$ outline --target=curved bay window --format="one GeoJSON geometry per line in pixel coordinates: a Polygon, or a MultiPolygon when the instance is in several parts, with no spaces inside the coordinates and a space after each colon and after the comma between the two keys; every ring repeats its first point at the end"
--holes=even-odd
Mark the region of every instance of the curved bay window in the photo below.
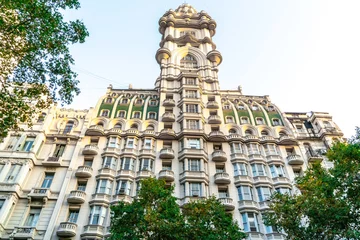
{"type": "Polygon", "coordinates": [[[182,68],[189,69],[193,69],[198,67],[198,65],[196,60],[193,56],[188,54],[189,55],[187,55],[183,58],[180,60],[180,67],[182,68]]]}

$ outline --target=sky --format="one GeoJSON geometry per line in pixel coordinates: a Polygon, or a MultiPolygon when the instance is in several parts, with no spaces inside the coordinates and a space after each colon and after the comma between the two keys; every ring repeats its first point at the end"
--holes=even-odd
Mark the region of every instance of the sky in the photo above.
{"type": "MultiPolygon", "coordinates": [[[[213,40],[223,57],[223,61],[219,68],[220,89],[236,89],[241,84],[244,95],[269,95],[271,99],[282,111],[297,112],[307,112],[314,111],[329,112],[347,138],[354,134],[355,126],[359,126],[360,112],[355,109],[359,102],[360,56],[360,0],[303,0],[299,1],[279,0],[228,0],[224,1],[206,0],[188,0],[197,11],[205,10],[218,24],[213,40]]],[[[161,36],[158,30],[158,20],[168,9],[175,9],[185,1],[178,0],[136,0],[130,1],[108,0],[104,1],[90,0],[80,0],[81,8],[75,11],[66,11],[65,15],[66,19],[81,19],[88,28],[90,35],[84,44],[71,45],[70,49],[76,63],[73,69],[79,74],[81,94],[66,108],[84,109],[95,106],[99,97],[105,94],[107,88],[111,83],[114,88],[127,88],[130,83],[136,88],[153,88],[156,79],[159,75],[160,69],[155,59],[161,36]]]]}

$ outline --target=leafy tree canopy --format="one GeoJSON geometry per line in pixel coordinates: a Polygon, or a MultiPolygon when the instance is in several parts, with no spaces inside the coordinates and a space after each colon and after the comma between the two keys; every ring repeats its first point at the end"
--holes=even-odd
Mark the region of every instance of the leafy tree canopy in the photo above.
{"type": "Polygon", "coordinates": [[[74,60],[69,51],[69,44],[83,43],[88,35],[87,29],[81,21],[64,21],[62,13],[68,9],[77,9],[81,6],[78,0],[0,0],[0,137],[5,137],[9,130],[19,130],[19,122],[31,123],[31,118],[38,114],[41,109],[48,107],[52,102],[57,101],[68,104],[73,100],[74,95],[79,93],[77,74],[71,70],[74,60]]]}
{"type": "Polygon", "coordinates": [[[136,240],[144,239],[149,240],[154,239],[169,240],[175,239],[212,240],[241,239],[246,236],[240,229],[236,222],[233,222],[232,216],[227,214],[220,202],[213,197],[209,199],[192,202],[185,205],[183,211],[181,211],[176,199],[172,194],[175,187],[166,185],[164,181],[149,178],[141,182],[141,188],[137,197],[130,204],[121,201],[115,206],[111,207],[113,214],[111,221],[111,239],[136,240]]]}
{"type": "Polygon", "coordinates": [[[296,179],[297,188],[302,192],[298,195],[286,195],[276,194],[272,196],[272,210],[265,215],[265,224],[274,226],[285,231],[288,235],[288,239],[322,239],[326,240],[341,239],[360,239],[360,155],[359,130],[357,127],[357,135],[353,137],[349,143],[336,142],[327,154],[328,159],[334,163],[334,167],[328,170],[322,167],[320,162],[315,163],[307,170],[303,176],[296,179]]]}

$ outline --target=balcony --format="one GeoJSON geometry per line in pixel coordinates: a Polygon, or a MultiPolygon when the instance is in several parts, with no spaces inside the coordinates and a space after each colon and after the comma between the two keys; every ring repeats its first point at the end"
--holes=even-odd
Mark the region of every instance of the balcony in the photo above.
{"type": "Polygon", "coordinates": [[[174,130],[172,129],[162,129],[159,135],[159,138],[164,139],[174,139],[176,138],[176,134],[174,130]]]}
{"type": "Polygon", "coordinates": [[[60,157],[49,157],[44,161],[42,163],[43,166],[54,167],[58,167],[62,165],[61,162],[62,164],[62,158],[60,157]]]}
{"type": "Polygon", "coordinates": [[[184,171],[179,175],[180,181],[187,179],[195,180],[196,179],[200,180],[204,180],[208,182],[208,175],[203,171],[184,171]]]}
{"type": "Polygon", "coordinates": [[[289,155],[287,156],[287,160],[289,165],[301,165],[305,162],[304,161],[301,157],[300,155],[294,154],[293,155],[289,155]]]}
{"type": "Polygon", "coordinates": [[[155,177],[155,175],[152,171],[148,170],[140,170],[142,171],[138,171],[137,174],[137,178],[146,178],[155,177]]]}
{"type": "Polygon", "coordinates": [[[226,162],[227,160],[227,156],[225,152],[221,150],[215,150],[212,154],[212,161],[217,162],[226,162]]]}
{"type": "Polygon", "coordinates": [[[22,191],[20,185],[16,183],[0,183],[0,192],[13,192],[18,193],[16,194],[20,196],[22,191]]]}
{"type": "Polygon", "coordinates": [[[261,152],[253,152],[249,151],[249,161],[261,161],[265,162],[265,158],[264,156],[259,153],[261,152]]]}
{"type": "Polygon", "coordinates": [[[118,195],[113,195],[111,202],[112,205],[117,204],[119,203],[117,202],[123,201],[121,202],[131,203],[132,201],[132,197],[130,195],[124,194],[116,194],[118,195]]]}
{"type": "Polygon", "coordinates": [[[150,137],[155,137],[156,135],[155,131],[153,130],[146,130],[143,132],[143,136],[150,137]]]}
{"type": "Polygon", "coordinates": [[[251,177],[247,175],[236,175],[238,176],[234,176],[234,182],[235,184],[244,183],[251,183],[253,182],[252,177],[251,177]]]}
{"type": "Polygon", "coordinates": [[[230,156],[231,157],[231,161],[244,160],[248,161],[246,160],[248,160],[248,156],[242,152],[238,151],[233,151],[230,156]]]}
{"type": "Polygon", "coordinates": [[[257,176],[253,177],[253,180],[254,184],[266,184],[268,185],[272,183],[271,179],[269,177],[265,176],[257,176]]]}
{"type": "Polygon", "coordinates": [[[174,172],[170,170],[162,170],[159,172],[159,176],[158,178],[162,180],[165,180],[167,182],[173,182],[175,178],[174,177],[174,172]]]}
{"type": "Polygon", "coordinates": [[[98,175],[104,176],[102,177],[107,177],[114,178],[115,176],[115,170],[112,169],[108,167],[104,167],[100,169],[99,168],[98,175]]]}
{"type": "Polygon", "coordinates": [[[258,142],[259,140],[258,136],[254,135],[247,135],[244,137],[245,141],[250,142],[258,142]]]}
{"type": "Polygon", "coordinates": [[[152,149],[141,149],[139,152],[139,156],[141,157],[146,156],[155,158],[156,156],[156,151],[152,149]]]}
{"type": "Polygon", "coordinates": [[[286,185],[290,187],[290,189],[292,185],[290,180],[286,177],[283,176],[280,176],[272,178],[273,184],[277,186],[278,185],[286,185]]]}
{"type": "Polygon", "coordinates": [[[271,240],[282,240],[286,239],[286,235],[282,233],[272,232],[274,233],[267,233],[266,235],[266,239],[271,240]]]}
{"type": "Polygon", "coordinates": [[[210,132],[208,137],[209,141],[225,141],[227,140],[226,137],[223,132],[219,131],[213,131],[211,132],[210,132]]]}
{"type": "Polygon", "coordinates": [[[91,236],[94,239],[102,239],[102,238],[104,234],[104,229],[105,227],[101,225],[86,225],[85,227],[84,225],[84,230],[82,234],[81,233],[81,237],[91,236]],[[95,238],[93,237],[97,237],[96,236],[100,238],[95,238]]]}
{"type": "Polygon", "coordinates": [[[79,166],[75,174],[76,177],[81,178],[90,178],[92,175],[93,170],[92,167],[88,166],[79,166]]]}
{"type": "Polygon", "coordinates": [[[259,208],[259,206],[257,202],[252,200],[242,200],[238,201],[238,203],[240,212],[242,210],[256,210],[256,212],[259,208]]]}
{"type": "Polygon", "coordinates": [[[121,135],[122,131],[120,128],[110,128],[112,129],[108,130],[108,134],[111,135],[121,135]]]}
{"type": "Polygon", "coordinates": [[[266,158],[269,164],[272,163],[283,163],[283,160],[280,154],[274,151],[266,151],[266,158]]]}
{"type": "Polygon", "coordinates": [[[319,153],[315,152],[311,150],[309,150],[306,152],[307,160],[309,163],[322,162],[323,160],[323,155],[319,153]]]}
{"type": "Polygon", "coordinates": [[[135,172],[132,170],[128,170],[120,169],[122,170],[118,170],[117,173],[116,177],[126,178],[133,179],[135,178],[135,172]]]}
{"type": "Polygon", "coordinates": [[[208,158],[208,154],[207,153],[204,149],[196,148],[185,148],[180,151],[179,150],[178,159],[183,159],[185,157],[190,157],[188,158],[195,157],[193,158],[203,157],[207,159],[208,158]]]}
{"type": "Polygon", "coordinates": [[[165,112],[162,116],[162,121],[165,122],[174,122],[175,120],[175,114],[169,112],[165,112]]]}
{"type": "Polygon", "coordinates": [[[77,225],[77,224],[70,222],[62,222],[59,227],[57,231],[57,236],[60,237],[66,237],[66,238],[70,237],[74,237],[76,235],[77,225]]]}
{"type": "Polygon", "coordinates": [[[165,107],[175,107],[176,103],[175,105],[175,100],[173,99],[166,99],[164,100],[162,105],[165,107]]]}
{"type": "Polygon", "coordinates": [[[224,172],[220,173],[216,173],[214,176],[214,182],[217,184],[230,184],[231,182],[230,178],[228,173],[224,172]]]}
{"type": "Polygon", "coordinates": [[[218,199],[225,208],[226,211],[233,211],[235,208],[235,206],[233,202],[233,199],[228,197],[224,197],[226,198],[218,198],[218,199]]]}
{"type": "Polygon", "coordinates": [[[263,136],[261,137],[260,138],[260,142],[265,143],[275,143],[276,141],[276,139],[274,137],[270,136],[263,136]]]}
{"type": "Polygon", "coordinates": [[[210,124],[221,124],[222,122],[221,117],[217,115],[211,115],[210,117],[209,115],[208,122],[210,124]]]}
{"type": "Polygon", "coordinates": [[[77,204],[81,204],[85,202],[86,194],[84,191],[76,190],[72,191],[71,191],[68,197],[67,202],[70,203],[77,204]]]}
{"type": "Polygon", "coordinates": [[[297,140],[293,137],[292,136],[288,136],[284,135],[285,136],[281,136],[278,141],[279,144],[286,145],[296,145],[298,144],[297,140]]]}
{"type": "Polygon", "coordinates": [[[207,108],[212,109],[218,109],[219,108],[219,104],[215,101],[209,101],[207,104],[207,108]]]}
{"type": "Polygon", "coordinates": [[[104,130],[103,126],[99,125],[92,125],[86,130],[85,135],[88,136],[103,136],[104,134],[104,130]]]}
{"type": "Polygon", "coordinates": [[[140,132],[136,129],[128,129],[126,132],[127,135],[130,136],[137,136],[139,133],[140,132]]]}
{"type": "Polygon", "coordinates": [[[86,144],[82,152],[83,155],[97,155],[99,153],[99,149],[97,145],[98,144],[88,144],[87,146],[86,144]]]}
{"type": "Polygon", "coordinates": [[[51,194],[50,189],[46,188],[33,188],[28,195],[30,197],[34,199],[43,199],[43,201],[45,201],[49,198],[51,194]]]}
{"type": "Polygon", "coordinates": [[[37,234],[37,231],[35,227],[29,227],[23,226],[25,227],[15,227],[12,233],[10,234],[13,238],[14,239],[32,239],[30,240],[34,239],[37,234]]]}
{"type": "Polygon", "coordinates": [[[236,141],[243,140],[242,136],[240,134],[234,133],[230,133],[227,137],[229,141],[236,141]]]}
{"type": "Polygon", "coordinates": [[[174,159],[175,155],[174,150],[170,148],[164,148],[160,150],[160,154],[159,157],[163,159],[174,159]]]}
{"type": "Polygon", "coordinates": [[[89,202],[90,204],[95,203],[100,203],[109,204],[111,200],[111,196],[109,194],[103,193],[96,193],[92,195],[92,198],[90,202],[89,202]]]}

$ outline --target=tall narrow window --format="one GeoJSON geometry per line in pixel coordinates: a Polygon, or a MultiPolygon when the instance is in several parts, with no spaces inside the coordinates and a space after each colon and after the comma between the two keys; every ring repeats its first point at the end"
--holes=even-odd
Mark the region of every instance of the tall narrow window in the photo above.
{"type": "Polygon", "coordinates": [[[125,157],[121,159],[121,167],[120,165],[121,170],[132,170],[130,171],[134,170],[134,160],[133,158],[125,157]]]}
{"type": "Polygon", "coordinates": [[[190,196],[196,197],[201,196],[202,196],[201,189],[201,183],[191,183],[189,184],[190,190],[190,196]]]}
{"type": "Polygon", "coordinates": [[[64,144],[56,144],[55,150],[53,154],[53,157],[61,157],[63,155],[66,145],[64,144]]]}
{"type": "Polygon", "coordinates": [[[30,210],[27,218],[24,225],[26,226],[35,227],[39,219],[40,214],[41,210],[41,208],[30,208],[30,210]]]}
{"type": "Polygon", "coordinates": [[[265,173],[264,165],[262,164],[252,164],[251,166],[253,175],[254,177],[259,176],[266,176],[266,171],[265,173]]]}
{"type": "Polygon", "coordinates": [[[21,168],[21,166],[22,165],[12,164],[9,171],[8,172],[5,178],[5,182],[10,183],[16,182],[15,181],[21,168]]]}
{"type": "Polygon", "coordinates": [[[68,121],[65,126],[63,133],[64,134],[70,133],[74,125],[74,122],[72,121],[68,121]]]}
{"type": "Polygon", "coordinates": [[[5,199],[0,199],[0,211],[3,206],[5,202],[5,199]]]}
{"type": "Polygon", "coordinates": [[[29,152],[31,149],[35,140],[35,137],[27,137],[23,146],[22,151],[29,152]]]}
{"type": "Polygon", "coordinates": [[[245,232],[259,232],[259,230],[258,217],[256,213],[242,213],[241,216],[242,214],[243,227],[245,232]]]}
{"type": "Polygon", "coordinates": [[[131,192],[132,182],[125,180],[121,180],[117,182],[116,193],[119,195],[130,195],[131,192]]]}
{"type": "Polygon", "coordinates": [[[187,126],[185,126],[189,129],[199,129],[199,120],[188,119],[190,120],[186,120],[186,122],[187,126]]]}
{"type": "Polygon", "coordinates": [[[252,189],[250,186],[239,186],[237,187],[239,200],[253,200],[253,196],[252,189]]]}
{"type": "Polygon", "coordinates": [[[114,157],[107,156],[103,158],[103,168],[108,168],[115,169],[116,167],[116,158],[114,157]]]}
{"type": "Polygon", "coordinates": [[[188,162],[189,167],[188,165],[189,172],[190,171],[200,171],[200,160],[198,159],[189,159],[188,162]]]}
{"type": "Polygon", "coordinates": [[[271,191],[269,187],[257,187],[256,189],[258,194],[258,198],[260,202],[265,201],[269,199],[271,195],[271,191]]]}
{"type": "Polygon", "coordinates": [[[153,171],[154,160],[153,159],[143,158],[144,159],[140,159],[139,170],[140,171],[153,171]]]}
{"type": "Polygon", "coordinates": [[[92,206],[91,209],[89,219],[89,224],[92,225],[102,225],[104,222],[106,214],[106,208],[102,206],[92,206]]]}
{"type": "Polygon", "coordinates": [[[54,173],[45,173],[45,176],[41,186],[41,188],[50,188],[51,185],[54,177],[54,173]]]}
{"type": "Polygon", "coordinates": [[[198,105],[194,104],[186,104],[186,112],[191,113],[198,113],[198,105]]]}
{"type": "Polygon", "coordinates": [[[96,193],[101,194],[111,194],[112,182],[112,181],[105,179],[101,179],[97,181],[96,192],[96,193]]]}
{"type": "Polygon", "coordinates": [[[75,223],[76,223],[78,218],[79,212],[79,210],[75,209],[77,210],[71,210],[69,211],[68,222],[75,223]]]}
{"type": "Polygon", "coordinates": [[[200,149],[200,139],[188,139],[188,146],[192,149],[200,149]]]}
{"type": "Polygon", "coordinates": [[[234,176],[244,176],[248,175],[247,169],[247,165],[244,163],[234,163],[234,176]]]}

